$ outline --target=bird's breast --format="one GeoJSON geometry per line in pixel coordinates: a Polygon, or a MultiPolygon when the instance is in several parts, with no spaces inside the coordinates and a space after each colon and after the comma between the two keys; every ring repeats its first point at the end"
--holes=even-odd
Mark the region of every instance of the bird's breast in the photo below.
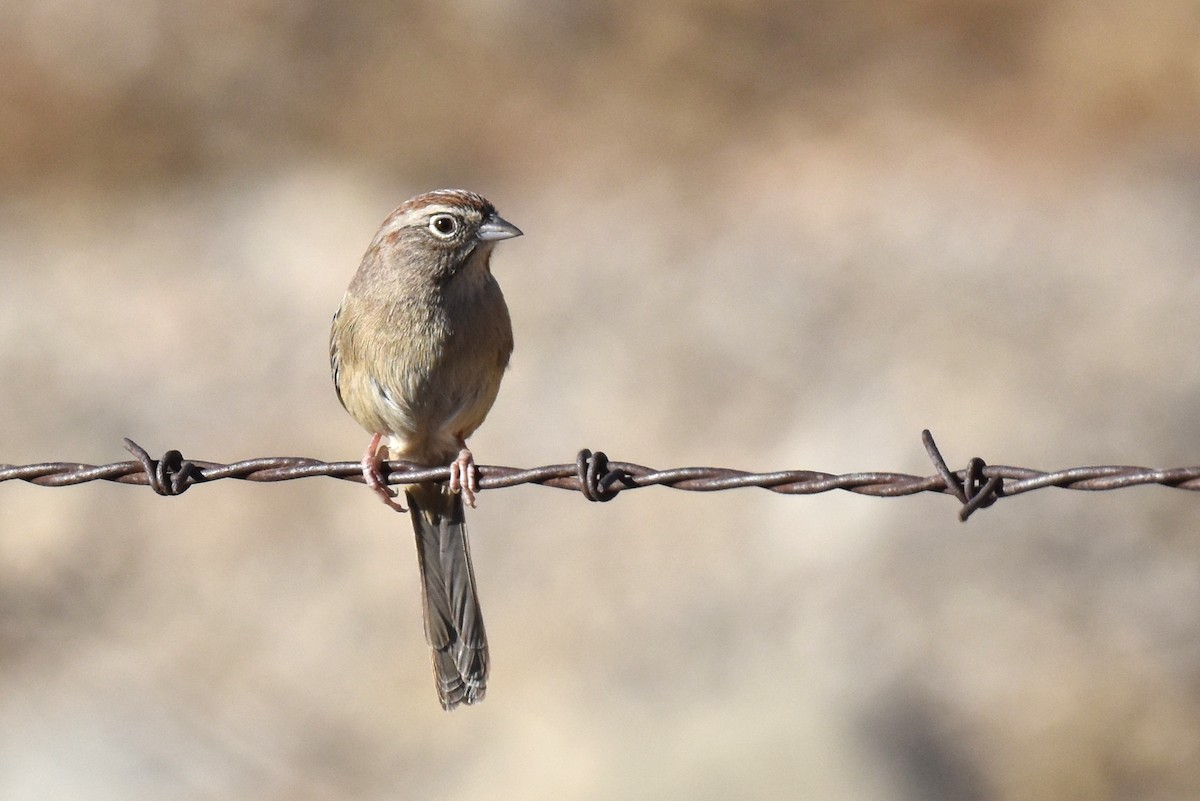
{"type": "Polygon", "coordinates": [[[392,457],[439,465],[453,459],[458,451],[460,438],[465,439],[482,423],[495,400],[512,348],[511,322],[501,291],[492,277],[485,272],[483,281],[453,283],[421,300],[409,297],[370,312],[383,319],[370,338],[362,335],[371,328],[350,332],[341,345],[342,396],[347,409],[369,431],[387,434],[392,457]],[[361,361],[363,369],[357,381],[349,381],[347,367],[351,361],[361,361]]]}

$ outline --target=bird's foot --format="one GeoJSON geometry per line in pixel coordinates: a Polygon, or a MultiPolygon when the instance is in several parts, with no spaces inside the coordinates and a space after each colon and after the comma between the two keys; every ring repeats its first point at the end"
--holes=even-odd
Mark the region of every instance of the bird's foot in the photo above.
{"type": "Polygon", "coordinates": [[[478,490],[478,469],[471,451],[464,446],[450,466],[450,475],[448,484],[451,491],[462,494],[464,503],[472,508],[476,507],[476,494],[478,490]]]}
{"type": "Polygon", "coordinates": [[[361,462],[364,481],[387,506],[399,512],[407,512],[406,508],[396,501],[397,493],[388,487],[385,477],[381,469],[386,451],[386,446],[381,447],[382,435],[377,433],[372,437],[361,462]]]}

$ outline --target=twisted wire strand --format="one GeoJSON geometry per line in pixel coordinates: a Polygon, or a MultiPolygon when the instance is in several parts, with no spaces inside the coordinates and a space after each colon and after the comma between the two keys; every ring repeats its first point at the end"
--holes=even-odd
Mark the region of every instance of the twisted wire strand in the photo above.
{"type": "MultiPolygon", "coordinates": [[[[580,492],[591,501],[609,501],[622,491],[653,486],[706,493],[752,486],[787,495],[810,495],[839,490],[875,497],[897,497],[929,492],[955,495],[962,505],[958,514],[961,520],[1001,499],[1048,487],[1085,491],[1104,491],[1149,484],[1194,491],[1200,490],[1200,466],[1169,468],[1112,465],[1075,467],[1049,472],[1007,465],[990,465],[975,457],[961,470],[950,470],[928,431],[921,437],[936,472],[926,477],[894,472],[862,472],[834,474],[808,470],[788,470],[758,473],[715,467],[685,467],[658,469],[627,462],[609,461],[602,452],[580,451],[575,462],[528,468],[479,465],[479,489],[484,490],[532,484],[580,492]]],[[[125,484],[148,485],[161,495],[178,495],[193,485],[227,478],[268,483],[320,476],[363,482],[361,462],[353,461],[326,462],[305,457],[261,457],[227,464],[184,458],[179,451],[171,450],[158,460],[127,438],[124,444],[136,459],[101,466],[67,461],[22,465],[0,464],[0,481],[21,481],[47,487],[69,486],[98,480],[125,484]]],[[[389,484],[448,481],[450,469],[390,460],[385,465],[389,484]]]]}

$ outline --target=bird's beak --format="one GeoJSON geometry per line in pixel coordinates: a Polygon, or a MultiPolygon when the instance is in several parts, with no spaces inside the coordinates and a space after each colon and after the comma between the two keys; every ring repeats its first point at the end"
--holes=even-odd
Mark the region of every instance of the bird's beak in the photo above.
{"type": "Polygon", "coordinates": [[[477,238],[485,242],[497,241],[521,236],[523,232],[518,228],[497,215],[492,213],[479,228],[477,238]]]}

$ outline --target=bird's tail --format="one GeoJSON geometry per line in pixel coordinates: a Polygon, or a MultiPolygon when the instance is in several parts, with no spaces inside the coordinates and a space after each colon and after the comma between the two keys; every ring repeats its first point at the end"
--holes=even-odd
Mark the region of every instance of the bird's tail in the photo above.
{"type": "Polygon", "coordinates": [[[489,667],[488,647],[471,563],[462,496],[439,484],[417,484],[407,488],[406,493],[414,528],[421,576],[426,639],[431,648],[434,673],[440,702],[447,711],[461,703],[472,704],[484,700],[489,667]]]}

